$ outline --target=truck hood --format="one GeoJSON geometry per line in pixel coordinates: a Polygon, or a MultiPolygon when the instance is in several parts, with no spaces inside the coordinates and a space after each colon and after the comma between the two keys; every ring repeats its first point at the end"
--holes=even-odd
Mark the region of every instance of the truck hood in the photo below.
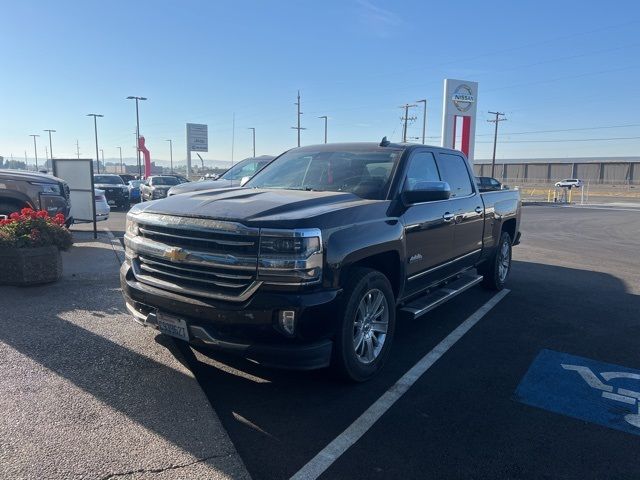
{"type": "Polygon", "coordinates": [[[233,187],[234,186],[239,186],[240,181],[235,181],[223,179],[216,180],[207,180],[185,183],[171,187],[168,195],[175,195],[199,191],[216,189],[233,187]]]}
{"type": "Polygon", "coordinates": [[[131,212],[135,214],[141,212],[193,217],[203,217],[221,220],[228,220],[248,224],[259,222],[278,222],[294,221],[301,226],[309,219],[328,213],[334,213],[338,210],[371,204],[387,203],[376,200],[365,200],[351,193],[341,192],[323,192],[270,189],[228,188],[217,190],[210,190],[174,196],[164,199],[137,205],[131,212]]]}

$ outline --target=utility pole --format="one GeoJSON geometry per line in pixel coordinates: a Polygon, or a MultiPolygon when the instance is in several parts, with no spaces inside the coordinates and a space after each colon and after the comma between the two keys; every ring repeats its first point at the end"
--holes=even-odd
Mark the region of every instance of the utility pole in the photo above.
{"type": "Polygon", "coordinates": [[[328,117],[326,116],[321,116],[317,117],[320,119],[324,119],[324,142],[325,144],[327,143],[327,139],[328,121],[328,117]]]}
{"type": "Polygon", "coordinates": [[[135,99],[136,109],[136,148],[138,169],[140,178],[142,177],[142,169],[140,156],[139,143],[140,130],[139,125],[139,107],[138,102],[147,100],[147,97],[129,96],[128,95],[127,99],[135,99]]]}
{"type": "Polygon", "coordinates": [[[403,143],[407,143],[407,130],[408,122],[411,121],[415,121],[417,117],[409,117],[409,108],[413,108],[417,106],[418,105],[412,104],[405,104],[405,105],[398,107],[404,109],[404,115],[401,119],[403,123],[403,143]]]}
{"type": "Polygon", "coordinates": [[[422,135],[422,144],[425,144],[426,134],[426,130],[427,110],[427,99],[424,99],[416,101],[416,103],[423,103],[423,116],[422,135]]]}
{"type": "Polygon", "coordinates": [[[505,118],[499,118],[504,116],[506,114],[499,112],[491,112],[490,110],[489,114],[495,115],[495,119],[487,120],[490,123],[495,123],[494,136],[493,153],[492,158],[491,173],[491,177],[494,177],[496,150],[497,139],[498,127],[499,122],[508,120],[505,118]]]}
{"type": "Polygon", "coordinates": [[[33,137],[34,147],[35,159],[35,163],[36,171],[38,170],[38,166],[37,147],[36,138],[40,136],[39,135],[33,134],[29,135],[33,137]]]}
{"type": "Polygon", "coordinates": [[[170,139],[165,140],[168,142],[169,142],[170,148],[170,173],[174,174],[173,173],[173,165],[172,146],[172,140],[170,139]]]}
{"type": "Polygon", "coordinates": [[[54,132],[55,134],[56,130],[48,129],[46,129],[42,131],[48,132],[49,138],[49,155],[52,160],[53,160],[52,139],[51,133],[54,132]]]}
{"type": "Polygon", "coordinates": [[[253,158],[257,157],[256,156],[255,139],[255,129],[256,128],[252,127],[247,128],[252,131],[252,136],[253,154],[253,158]]]}
{"type": "Polygon", "coordinates": [[[87,116],[92,116],[94,119],[95,144],[96,152],[97,174],[101,173],[100,172],[100,162],[98,152],[98,144],[97,123],[97,118],[99,117],[103,117],[103,115],[101,114],[89,113],[91,114],[87,114],[87,116]]]}
{"type": "Polygon", "coordinates": [[[119,149],[120,165],[120,173],[125,173],[124,171],[123,164],[122,153],[122,149],[119,145],[117,148],[119,149]]]}
{"type": "Polygon", "coordinates": [[[76,140],[76,146],[77,154],[77,158],[80,159],[80,155],[79,144],[78,140],[76,140]]]}
{"type": "Polygon", "coordinates": [[[300,147],[301,143],[301,130],[306,130],[306,128],[301,127],[301,117],[302,113],[301,110],[300,91],[298,90],[297,98],[297,102],[293,103],[297,106],[297,127],[291,127],[292,129],[296,129],[297,131],[297,146],[300,147]]]}

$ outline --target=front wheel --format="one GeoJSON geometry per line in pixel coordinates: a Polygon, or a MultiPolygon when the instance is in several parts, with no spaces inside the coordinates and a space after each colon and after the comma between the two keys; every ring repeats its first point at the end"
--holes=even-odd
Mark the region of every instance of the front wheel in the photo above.
{"type": "Polygon", "coordinates": [[[395,301],[393,291],[387,277],[378,271],[367,268],[357,268],[351,272],[351,277],[345,290],[344,305],[341,311],[340,322],[334,346],[332,366],[342,377],[351,381],[360,382],[368,380],[380,371],[388,357],[395,329],[395,301]]]}
{"type": "Polygon", "coordinates": [[[480,270],[479,273],[483,275],[483,285],[487,288],[493,290],[502,290],[504,287],[511,268],[512,254],[512,241],[508,232],[502,232],[500,238],[497,248],[493,255],[480,270]]]}

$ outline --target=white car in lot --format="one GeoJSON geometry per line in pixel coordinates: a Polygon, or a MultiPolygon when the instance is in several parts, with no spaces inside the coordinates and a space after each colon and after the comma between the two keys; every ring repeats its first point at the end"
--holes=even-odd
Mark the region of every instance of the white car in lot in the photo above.
{"type": "Polygon", "coordinates": [[[555,187],[566,187],[581,188],[583,185],[583,181],[579,179],[564,179],[555,183],[555,187]]]}
{"type": "Polygon", "coordinates": [[[105,191],[100,189],[94,189],[95,199],[95,209],[96,221],[103,221],[109,218],[110,211],[110,207],[107,202],[105,195],[105,191]]]}

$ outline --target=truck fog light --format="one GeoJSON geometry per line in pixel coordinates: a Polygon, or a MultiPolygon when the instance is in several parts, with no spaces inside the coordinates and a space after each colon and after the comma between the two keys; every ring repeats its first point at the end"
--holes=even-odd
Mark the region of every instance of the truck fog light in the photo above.
{"type": "Polygon", "coordinates": [[[294,334],[295,326],[295,311],[291,310],[283,310],[279,312],[279,325],[284,331],[290,335],[294,334]]]}

